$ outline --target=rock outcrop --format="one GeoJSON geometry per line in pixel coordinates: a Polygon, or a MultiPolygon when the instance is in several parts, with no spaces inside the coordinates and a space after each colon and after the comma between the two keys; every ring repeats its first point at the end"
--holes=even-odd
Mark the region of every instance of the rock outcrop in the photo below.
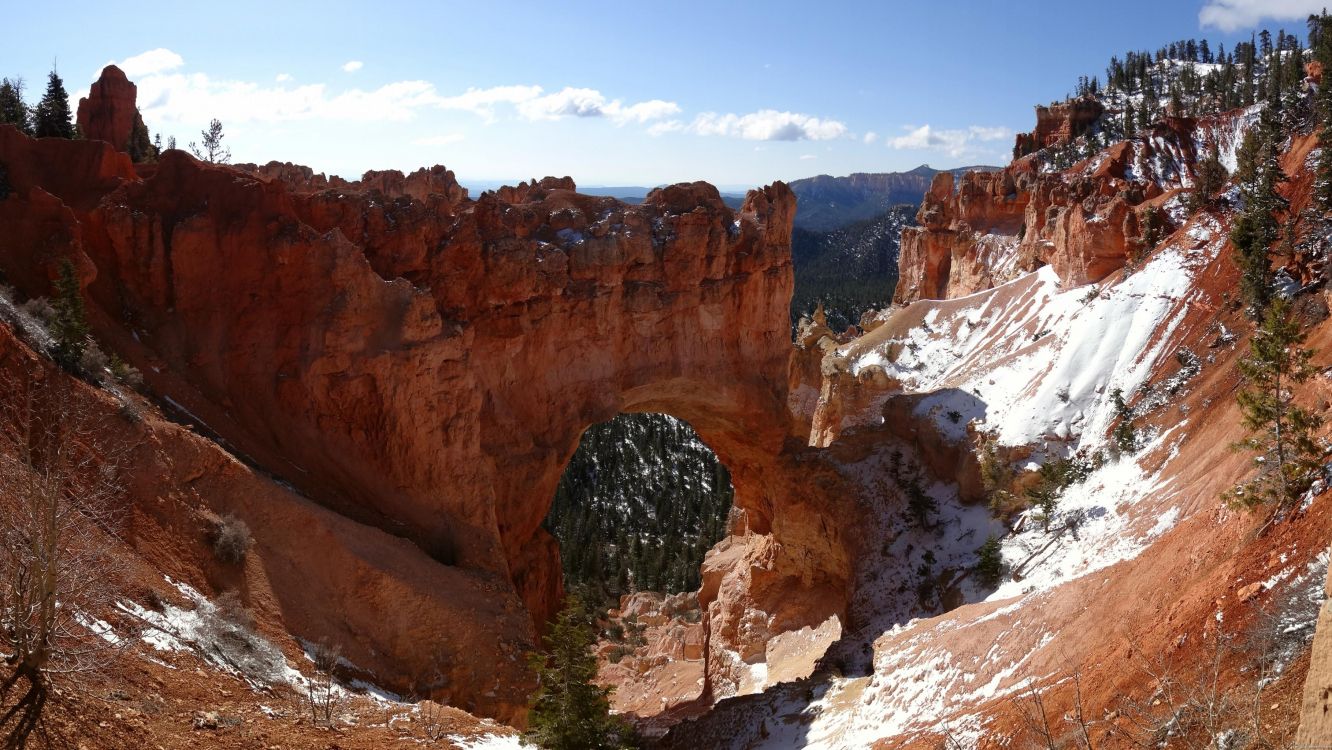
{"type": "Polygon", "coordinates": [[[270,165],[268,178],[198,161],[178,150],[136,172],[123,155],[98,142],[36,141],[0,127],[0,159],[10,165],[11,196],[0,203],[0,225],[25,228],[0,236],[0,266],[25,295],[47,295],[57,258],[75,258],[90,299],[98,335],[143,372],[151,390],[234,452],[342,517],[383,535],[325,539],[376,557],[375,544],[409,544],[442,567],[432,611],[419,610],[392,618],[353,582],[321,579],[335,571],[304,570],[304,589],[326,592],[323,608],[291,624],[298,635],[340,642],[347,657],[402,693],[436,694],[483,714],[519,720],[524,672],[521,656],[561,599],[558,550],[541,526],[562,470],[586,426],[627,411],[664,411],[689,421],[729,468],[750,533],[712,558],[703,595],[716,690],[733,693],[731,661],[762,661],[752,642],[841,617],[847,600],[852,496],[790,433],[787,405],[792,194],[781,182],[750,194],[739,212],[728,209],[712,186],[698,183],[655,189],[639,207],[573,192],[572,180],[549,180],[468,200],[446,169],[371,175],[361,184],[320,190],[312,173],[270,165]],[[424,622],[479,635],[445,657],[421,644],[424,622]],[[476,590],[491,592],[479,608],[476,590]]]}
{"type": "Polygon", "coordinates": [[[1037,122],[1034,130],[1028,133],[1019,133],[1015,138],[1014,158],[1019,159],[1034,152],[1048,147],[1066,144],[1087,132],[1105,111],[1103,105],[1093,97],[1085,96],[1048,106],[1037,105],[1035,109],[1037,122]]]}
{"type": "Polygon", "coordinates": [[[1320,608],[1317,624],[1317,633],[1312,649],[1311,661],[1304,687],[1301,708],[1301,722],[1295,740],[1295,746],[1315,746],[1332,738],[1332,570],[1329,570],[1324,592],[1327,597],[1320,608]]]}
{"type": "MultiPolygon", "coordinates": [[[[904,305],[920,299],[952,299],[996,286],[1043,265],[1051,265],[1064,283],[1078,285],[1101,281],[1145,251],[1144,212],[1160,208],[1185,182],[1196,159],[1193,134],[1200,124],[1183,118],[1168,118],[1156,126],[1150,139],[1120,143],[1064,172],[1044,172],[1033,158],[1019,159],[1000,172],[966,174],[955,191],[952,174],[938,174],[917,215],[919,226],[904,229],[900,246],[899,279],[893,302],[904,305]]],[[[1168,212],[1157,212],[1156,237],[1163,237],[1173,229],[1168,212]]],[[[1203,137],[1234,140],[1234,134],[1205,132],[1203,137]]]]}
{"type": "Polygon", "coordinates": [[[136,106],[137,88],[116,65],[108,65],[103,70],[98,80],[91,85],[88,96],[80,98],[77,110],[77,126],[85,139],[105,141],[120,150],[126,150],[136,123],[143,126],[136,106]]]}

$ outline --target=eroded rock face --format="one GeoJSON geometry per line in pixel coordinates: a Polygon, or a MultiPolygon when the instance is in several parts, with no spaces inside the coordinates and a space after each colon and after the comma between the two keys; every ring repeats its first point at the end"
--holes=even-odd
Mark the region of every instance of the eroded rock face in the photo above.
{"type": "Polygon", "coordinates": [[[1017,134],[1013,158],[1017,159],[1044,148],[1067,143],[1086,132],[1104,112],[1104,107],[1094,98],[1084,97],[1046,107],[1038,104],[1035,109],[1037,121],[1035,129],[1029,133],[1017,134]]]}
{"type": "Polygon", "coordinates": [[[91,85],[88,96],[79,100],[76,119],[79,130],[85,139],[106,141],[122,151],[126,148],[138,114],[136,107],[137,88],[116,65],[107,65],[98,80],[91,85]]]}
{"type": "MultiPolygon", "coordinates": [[[[343,518],[383,532],[381,536],[325,535],[324,540],[378,558],[377,544],[407,545],[442,566],[428,605],[402,616],[384,616],[382,579],[359,579],[355,569],[303,570],[301,588],[328,592],[289,624],[303,637],[339,642],[348,658],[403,693],[436,695],[483,714],[520,721],[526,681],[521,655],[561,598],[555,541],[540,528],[559,477],[586,426],[628,411],[662,411],[688,420],[730,469],[749,534],[711,559],[703,594],[711,664],[723,665],[732,653],[761,661],[759,639],[828,622],[845,611],[851,542],[840,531],[852,527],[851,494],[791,434],[787,402],[793,196],[781,182],[750,194],[738,213],[726,208],[714,187],[699,182],[654,190],[639,207],[574,193],[572,181],[550,179],[470,200],[445,169],[373,174],[361,182],[323,189],[313,174],[284,164],[260,169],[261,177],[173,152],[136,174],[123,155],[95,142],[38,142],[0,127],[0,159],[9,164],[12,195],[0,203],[0,225],[26,230],[0,233],[0,267],[28,296],[45,294],[58,257],[77,259],[99,333],[187,418],[241,456],[343,518]],[[442,654],[421,646],[429,623],[468,633],[467,647],[442,654]]],[[[708,688],[734,693],[733,673],[717,668],[708,688]]]]}
{"type": "MultiPolygon", "coordinates": [[[[1200,124],[1184,118],[1168,118],[1156,126],[1151,139],[1120,143],[1063,173],[1042,173],[1031,159],[1017,160],[1000,172],[966,174],[955,190],[951,174],[940,174],[924,198],[918,216],[919,226],[903,229],[895,304],[905,304],[924,299],[953,299],[997,286],[1043,265],[1050,265],[1064,283],[1074,286],[1100,282],[1143,251],[1143,211],[1159,208],[1177,192],[1196,161],[1194,137],[1200,124]]],[[[1159,230],[1162,236],[1172,230],[1168,214],[1161,212],[1159,230]]]]}

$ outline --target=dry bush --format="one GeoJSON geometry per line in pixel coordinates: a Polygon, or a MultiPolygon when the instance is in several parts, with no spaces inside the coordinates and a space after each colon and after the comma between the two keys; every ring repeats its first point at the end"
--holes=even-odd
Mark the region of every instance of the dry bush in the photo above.
{"type": "Polygon", "coordinates": [[[318,726],[333,727],[337,718],[343,701],[343,694],[336,684],[334,673],[341,658],[340,649],[325,642],[321,642],[313,647],[310,655],[314,663],[315,673],[309,680],[307,694],[307,704],[310,709],[313,723],[318,726]]]}
{"type": "Polygon", "coordinates": [[[220,561],[230,564],[239,564],[244,560],[253,542],[252,536],[248,525],[241,519],[232,514],[228,514],[220,519],[215,525],[210,534],[211,545],[215,555],[220,561]]]}
{"type": "Polygon", "coordinates": [[[447,720],[447,714],[444,707],[432,700],[427,700],[418,704],[417,709],[418,713],[417,720],[424,738],[432,742],[436,742],[444,738],[449,734],[450,724],[447,720]]]}
{"type": "Polygon", "coordinates": [[[0,376],[0,528],[0,649],[4,654],[0,682],[0,729],[7,747],[22,747],[42,726],[43,715],[57,682],[64,693],[82,693],[88,682],[88,674],[108,665],[108,653],[121,643],[113,633],[95,634],[87,624],[110,608],[115,587],[105,547],[118,528],[118,504],[122,491],[118,468],[121,452],[108,447],[99,437],[91,411],[81,403],[73,385],[61,378],[0,376]]]}
{"type": "Polygon", "coordinates": [[[1163,657],[1141,667],[1147,685],[1153,686],[1153,692],[1143,702],[1125,698],[1121,704],[1121,713],[1127,721],[1116,729],[1118,737],[1139,747],[1154,747],[1170,741],[1171,746],[1201,750],[1213,750],[1222,734],[1240,721],[1240,707],[1225,689],[1223,682],[1223,666],[1227,657],[1234,649],[1234,638],[1222,632],[1213,633],[1209,659],[1196,671],[1182,670],[1163,657]]]}

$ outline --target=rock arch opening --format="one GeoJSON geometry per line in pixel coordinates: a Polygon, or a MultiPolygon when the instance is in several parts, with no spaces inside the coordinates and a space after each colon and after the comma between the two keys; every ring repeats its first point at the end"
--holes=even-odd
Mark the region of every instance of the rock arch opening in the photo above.
{"type": "Polygon", "coordinates": [[[704,555],[725,536],[734,496],[730,472],[687,422],[662,413],[624,414],[587,428],[562,475],[544,525],[558,542],[566,590],[579,591],[587,602],[614,608],[623,595],[646,591],[670,595],[699,590],[704,555]]]}

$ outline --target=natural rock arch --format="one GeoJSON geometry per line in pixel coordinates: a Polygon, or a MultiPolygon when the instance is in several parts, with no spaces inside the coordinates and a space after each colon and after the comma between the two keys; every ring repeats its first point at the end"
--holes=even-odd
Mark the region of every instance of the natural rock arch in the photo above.
{"type": "Polygon", "coordinates": [[[688,420],[728,467],[752,535],[729,543],[708,564],[702,598],[709,605],[711,673],[722,694],[733,688],[735,655],[761,660],[767,635],[820,622],[846,608],[849,561],[839,530],[847,527],[836,472],[811,461],[788,407],[791,193],[781,182],[750,194],[739,212],[726,208],[714,187],[699,183],[656,189],[639,207],[576,193],[569,178],[522,185],[470,200],[446,170],[375,174],[371,184],[330,184],[288,164],[240,170],[201,163],[178,151],[137,169],[101,143],[37,141],[0,126],[0,159],[8,163],[13,196],[0,203],[0,225],[33,228],[0,236],[0,264],[28,294],[44,294],[55,258],[78,258],[100,336],[143,371],[149,384],[243,459],[368,530],[327,535],[263,524],[255,530],[260,552],[270,551],[278,606],[293,633],[340,642],[347,657],[394,690],[431,694],[480,713],[517,720],[527,687],[521,653],[533,646],[534,628],[557,607],[560,572],[553,541],[540,527],[562,470],[586,426],[625,411],[659,411],[688,420]]]}

